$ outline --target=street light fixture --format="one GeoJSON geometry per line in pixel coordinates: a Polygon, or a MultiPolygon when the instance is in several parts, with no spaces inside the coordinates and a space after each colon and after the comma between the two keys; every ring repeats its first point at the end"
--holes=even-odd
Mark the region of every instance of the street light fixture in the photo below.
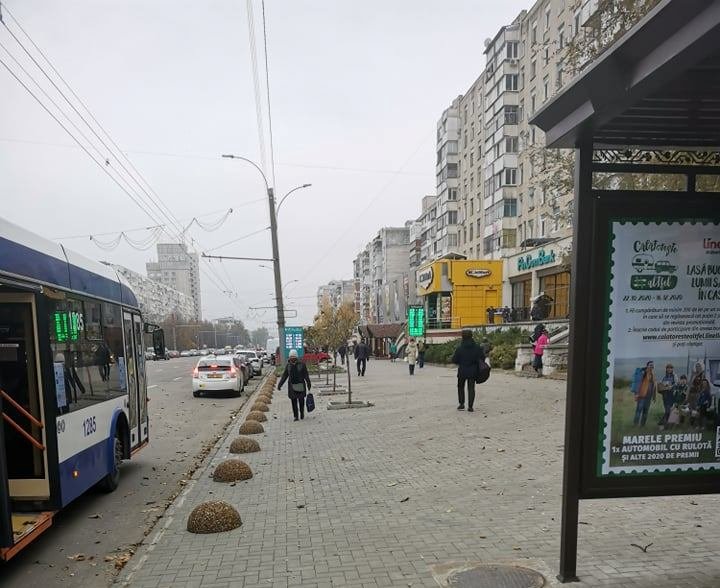
{"type": "Polygon", "coordinates": [[[298,190],[307,188],[312,186],[313,185],[308,183],[300,186],[298,186],[294,188],[284,195],[283,197],[280,201],[277,206],[276,213],[279,214],[280,209],[284,201],[294,192],[298,190]]]}
{"type": "Polygon", "coordinates": [[[267,192],[270,217],[270,224],[275,288],[277,304],[277,325],[280,338],[284,337],[285,319],[285,315],[283,305],[281,273],[277,227],[277,221],[275,204],[274,191],[270,186],[267,178],[261,168],[253,161],[244,157],[231,154],[223,154],[222,158],[237,159],[246,162],[253,166],[261,175],[265,184],[267,192]]]}

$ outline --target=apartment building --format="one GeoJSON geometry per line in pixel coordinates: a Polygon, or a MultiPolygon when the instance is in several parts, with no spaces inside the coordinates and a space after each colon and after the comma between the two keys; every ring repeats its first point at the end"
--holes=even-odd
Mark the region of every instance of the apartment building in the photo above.
{"type": "Polygon", "coordinates": [[[430,254],[433,259],[451,253],[457,253],[459,246],[459,214],[458,195],[460,119],[459,113],[461,96],[458,96],[444,112],[437,124],[436,167],[436,176],[437,198],[435,202],[435,218],[436,232],[430,254]]]}
{"type": "Polygon", "coordinates": [[[410,228],[413,222],[409,222],[403,227],[387,227],[380,229],[375,237],[363,249],[353,261],[353,277],[355,292],[356,308],[363,324],[380,324],[404,320],[409,291],[410,228]]]}
{"type": "Polygon", "coordinates": [[[186,319],[202,320],[199,266],[199,257],[197,253],[189,252],[186,245],[181,243],[157,243],[157,250],[158,261],[145,263],[148,277],[169,287],[179,291],[192,300],[194,313],[186,319]]]}
{"type": "Polygon", "coordinates": [[[107,263],[127,280],[136,295],[145,320],[151,323],[160,323],[171,318],[177,321],[191,320],[194,316],[195,310],[192,298],[175,289],[123,266],[107,263]]]}
{"type": "Polygon", "coordinates": [[[460,213],[459,252],[471,259],[481,259],[483,255],[482,245],[483,221],[483,150],[484,144],[483,119],[485,74],[482,73],[460,100],[460,120],[461,128],[459,146],[459,209],[460,213]]]}
{"type": "Polygon", "coordinates": [[[355,303],[355,284],[354,280],[332,280],[326,284],[319,287],[317,293],[317,301],[318,311],[322,309],[323,304],[328,303],[334,307],[338,307],[348,302],[355,303]]]}
{"type": "Polygon", "coordinates": [[[597,25],[598,0],[538,0],[530,9],[521,11],[516,18],[485,43],[486,67],[464,95],[457,99],[459,118],[459,244],[458,251],[469,258],[506,261],[503,304],[518,309],[520,317],[527,313],[534,297],[547,293],[556,301],[553,316],[564,317],[568,312],[569,275],[567,268],[572,229],[571,222],[573,194],[572,177],[573,153],[544,150],[544,133],[527,123],[529,118],[564,85],[574,73],[567,63],[582,43],[589,42],[586,28],[597,25]]]}

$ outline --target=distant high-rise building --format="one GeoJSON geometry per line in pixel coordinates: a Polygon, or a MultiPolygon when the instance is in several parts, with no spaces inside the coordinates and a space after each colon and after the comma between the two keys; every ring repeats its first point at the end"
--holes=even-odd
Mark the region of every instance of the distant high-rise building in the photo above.
{"type": "Polygon", "coordinates": [[[323,304],[327,302],[334,307],[338,307],[347,302],[354,303],[355,299],[354,284],[354,280],[333,280],[318,288],[317,297],[318,310],[321,310],[323,304]]]}
{"type": "Polygon", "coordinates": [[[197,253],[188,252],[186,244],[174,243],[157,243],[157,249],[158,261],[146,263],[146,270],[149,278],[159,282],[183,293],[192,300],[194,315],[188,319],[202,320],[199,268],[199,257],[197,253]]]}
{"type": "Polygon", "coordinates": [[[169,319],[186,321],[192,319],[195,311],[192,299],[181,292],[162,283],[144,276],[123,266],[112,264],[108,264],[120,274],[126,278],[137,298],[145,320],[154,323],[160,323],[169,319]]]}
{"type": "Polygon", "coordinates": [[[387,227],[380,229],[375,237],[359,254],[354,261],[354,273],[356,310],[360,316],[361,322],[365,324],[382,324],[402,321],[405,317],[409,290],[409,263],[410,243],[409,239],[411,222],[402,227],[387,227]]]}

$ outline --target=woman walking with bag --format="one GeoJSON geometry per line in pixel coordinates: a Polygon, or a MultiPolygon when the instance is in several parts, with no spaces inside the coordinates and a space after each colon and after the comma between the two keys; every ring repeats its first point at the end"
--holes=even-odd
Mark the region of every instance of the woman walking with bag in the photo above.
{"type": "Polygon", "coordinates": [[[452,358],[452,363],[457,364],[458,368],[457,376],[458,380],[457,386],[458,392],[458,410],[463,410],[465,407],[465,385],[467,382],[468,402],[467,412],[474,412],[473,406],[475,397],[475,384],[480,372],[480,362],[484,362],[485,356],[482,347],[475,342],[471,330],[466,329],[462,331],[462,339],[452,358]]]}
{"type": "Polygon", "coordinates": [[[288,381],[288,396],[291,400],[293,413],[294,417],[294,421],[298,421],[298,417],[304,420],[305,400],[306,394],[311,388],[311,383],[308,371],[306,365],[298,359],[298,354],[296,350],[292,349],[289,354],[288,362],[276,389],[281,389],[286,380],[288,381]]]}

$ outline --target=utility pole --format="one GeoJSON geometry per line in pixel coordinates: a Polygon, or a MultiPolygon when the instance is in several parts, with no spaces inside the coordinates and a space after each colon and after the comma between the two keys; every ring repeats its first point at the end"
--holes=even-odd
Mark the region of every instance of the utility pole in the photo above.
{"type": "MultiPolygon", "coordinates": [[[[273,266],[274,274],[278,332],[281,342],[284,337],[285,323],[284,308],[282,290],[282,283],[278,241],[277,224],[277,214],[275,205],[274,192],[273,188],[269,187],[267,188],[270,219],[270,224],[272,247],[273,266]]],[[[287,358],[282,356],[282,363],[284,364],[287,358]]],[[[285,346],[280,344],[281,354],[285,346]]]]}

